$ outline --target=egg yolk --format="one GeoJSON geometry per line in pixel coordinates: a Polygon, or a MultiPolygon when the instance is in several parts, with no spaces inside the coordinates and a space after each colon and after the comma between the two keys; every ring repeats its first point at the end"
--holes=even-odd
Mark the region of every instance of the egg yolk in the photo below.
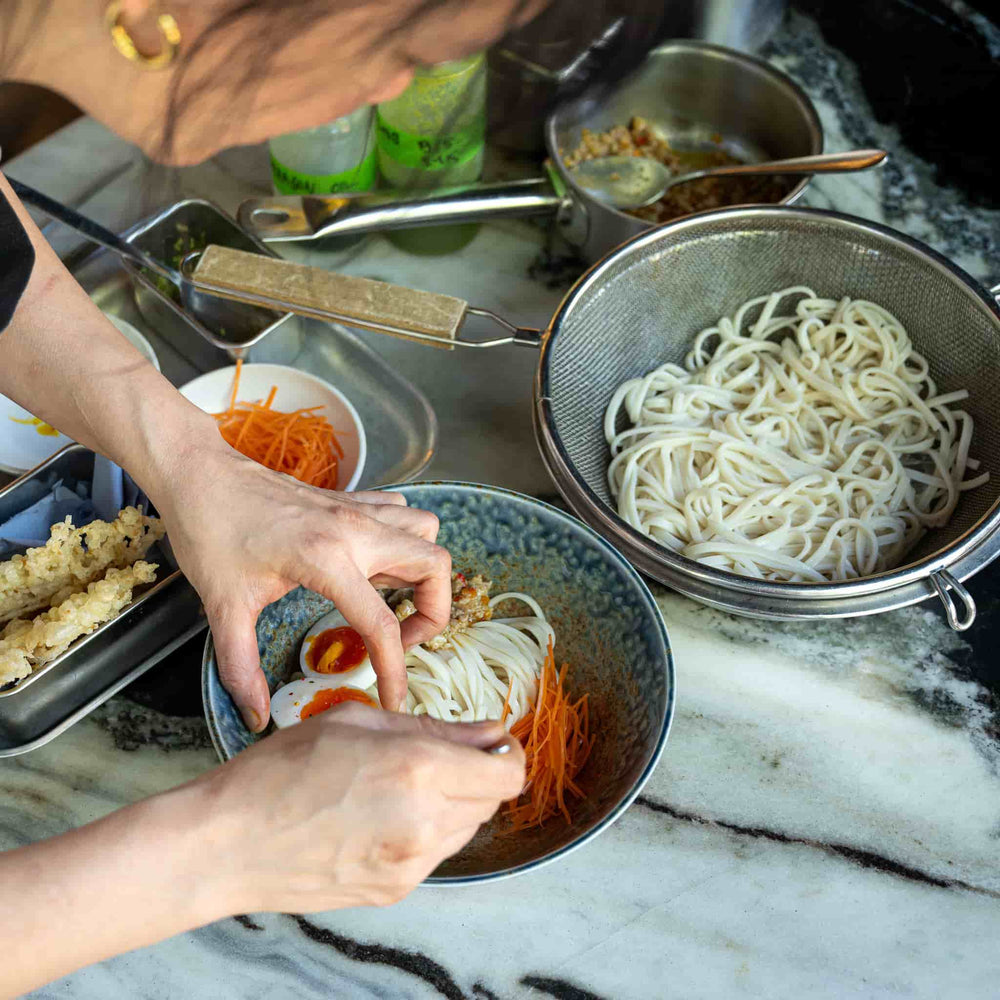
{"type": "Polygon", "coordinates": [[[358,702],[374,707],[378,707],[372,698],[363,691],[359,689],[348,687],[332,689],[320,689],[301,710],[300,719],[304,720],[328,710],[338,704],[350,701],[358,702]]]}
{"type": "Polygon", "coordinates": [[[353,628],[342,626],[337,628],[329,629],[310,637],[306,655],[306,661],[310,667],[319,673],[330,674],[344,672],[358,666],[367,654],[365,645],[359,634],[353,628]]]}

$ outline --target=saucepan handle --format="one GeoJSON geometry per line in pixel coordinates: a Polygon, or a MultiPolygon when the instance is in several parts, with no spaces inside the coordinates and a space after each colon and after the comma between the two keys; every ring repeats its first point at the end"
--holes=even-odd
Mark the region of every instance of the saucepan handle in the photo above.
{"type": "Polygon", "coordinates": [[[423,192],[382,191],[367,193],[334,195],[275,196],[244,201],[238,211],[238,221],[245,231],[267,242],[314,239],[333,236],[344,236],[412,227],[477,222],[500,217],[522,217],[557,214],[567,202],[544,177],[527,180],[495,184],[480,184],[423,192]]]}
{"type": "Polygon", "coordinates": [[[182,296],[194,291],[330,322],[337,322],[450,349],[456,346],[483,348],[512,343],[538,347],[541,337],[538,330],[518,327],[487,310],[472,307],[464,300],[443,294],[419,291],[362,277],[344,275],[272,257],[215,245],[186,256],[182,264],[182,296]],[[458,336],[468,313],[486,317],[507,331],[505,336],[488,340],[465,340],[458,336]]]}

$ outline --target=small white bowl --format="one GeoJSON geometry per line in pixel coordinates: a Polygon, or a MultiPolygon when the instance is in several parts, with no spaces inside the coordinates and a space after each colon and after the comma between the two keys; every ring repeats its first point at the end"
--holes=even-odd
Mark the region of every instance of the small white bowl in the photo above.
{"type": "MultiPolygon", "coordinates": [[[[363,426],[356,410],[344,395],[324,380],[296,368],[273,364],[243,364],[237,397],[241,401],[264,401],[274,385],[277,389],[273,405],[275,409],[287,412],[302,408],[320,406],[319,411],[332,425],[345,455],[339,462],[337,489],[344,492],[355,489],[362,475],[366,457],[366,440],[363,426]]],[[[182,395],[203,410],[212,413],[223,412],[229,405],[236,368],[232,366],[207,372],[180,388],[182,395]]]]}

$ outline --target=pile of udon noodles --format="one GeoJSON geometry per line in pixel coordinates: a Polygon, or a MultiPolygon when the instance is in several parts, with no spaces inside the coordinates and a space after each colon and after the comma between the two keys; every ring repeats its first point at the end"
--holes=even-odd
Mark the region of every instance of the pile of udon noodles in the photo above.
{"type": "Polygon", "coordinates": [[[44,546],[32,548],[0,564],[0,688],[17,681],[58,657],[77,639],[115,617],[132,599],[134,587],[153,582],[158,564],[142,561],[149,548],[165,534],[160,520],[126,506],[112,522],[97,521],[75,528],[69,517],[51,527],[50,538],[44,546]]]}
{"type": "MultiPolygon", "coordinates": [[[[538,681],[550,642],[555,643],[555,632],[537,601],[525,592],[505,592],[490,598],[491,582],[478,575],[468,579],[462,574],[454,573],[451,619],[443,634],[408,650],[405,657],[408,685],[405,711],[448,721],[504,720],[508,729],[532,709],[538,689],[538,681]],[[501,605],[512,610],[522,604],[528,613],[516,617],[496,618],[493,613],[501,605]]],[[[407,589],[388,597],[400,621],[417,612],[407,589]]]]}
{"type": "Polygon", "coordinates": [[[974,420],[956,405],[968,396],[964,390],[941,394],[899,320],[878,305],[864,300],[819,298],[809,287],[793,287],[751,300],[697,335],[683,367],[669,363],[618,387],[606,411],[604,429],[612,455],[607,478],[620,515],[635,528],[666,547],[701,563],[750,577],[787,582],[845,581],[897,567],[926,530],[947,523],[962,492],[985,483],[987,474],[965,479],[979,464],[969,456],[974,420]],[[619,431],[621,410],[628,425],[619,431]]]}

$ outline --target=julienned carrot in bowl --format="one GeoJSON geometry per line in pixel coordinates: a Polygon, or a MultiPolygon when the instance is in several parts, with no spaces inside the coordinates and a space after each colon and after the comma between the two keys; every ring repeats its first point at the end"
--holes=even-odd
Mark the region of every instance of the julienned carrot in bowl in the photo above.
{"type": "Polygon", "coordinates": [[[273,385],[264,403],[237,401],[242,361],[238,359],[229,405],[226,411],[214,414],[223,438],[233,447],[249,458],[273,470],[288,474],[305,483],[327,489],[336,489],[338,476],[338,463],[344,453],[328,420],[314,411],[324,408],[319,405],[286,413],[272,408],[278,388],[273,385]]]}
{"type": "Polygon", "coordinates": [[[569,795],[578,800],[587,796],[573,781],[588,759],[595,739],[590,733],[588,695],[584,694],[574,702],[569,697],[565,688],[569,664],[557,670],[551,640],[539,680],[536,704],[530,712],[514,724],[509,732],[523,744],[526,755],[526,784],[521,796],[506,807],[512,831],[543,825],[560,812],[568,824],[572,821],[567,801],[569,795]]]}

